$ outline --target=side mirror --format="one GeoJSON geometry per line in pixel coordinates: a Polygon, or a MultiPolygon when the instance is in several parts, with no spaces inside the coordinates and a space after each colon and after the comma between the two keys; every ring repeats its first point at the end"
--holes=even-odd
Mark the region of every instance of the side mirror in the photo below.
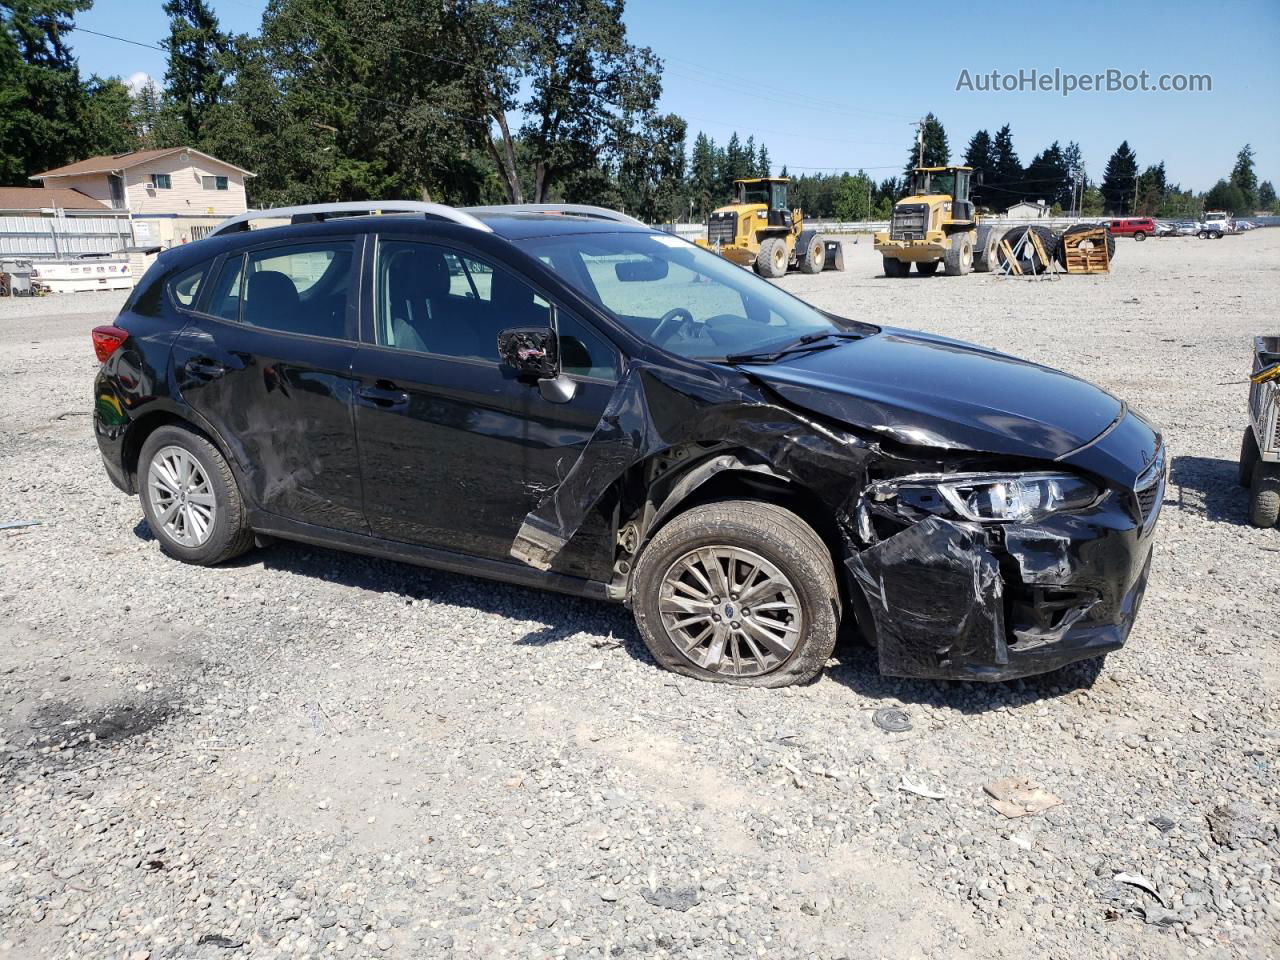
{"type": "Polygon", "coordinates": [[[523,376],[538,379],[555,378],[558,371],[558,347],[555,332],[548,327],[516,327],[502,330],[497,337],[497,347],[500,360],[523,376]]]}

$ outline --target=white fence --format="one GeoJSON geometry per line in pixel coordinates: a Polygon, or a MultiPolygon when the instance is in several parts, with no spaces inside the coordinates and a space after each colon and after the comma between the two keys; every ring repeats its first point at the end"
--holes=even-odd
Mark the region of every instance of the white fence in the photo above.
{"type": "Polygon", "coordinates": [[[96,216],[52,217],[0,216],[0,256],[15,256],[25,258],[55,259],[73,257],[83,254],[106,254],[119,252],[134,244],[131,225],[126,216],[96,216]]]}

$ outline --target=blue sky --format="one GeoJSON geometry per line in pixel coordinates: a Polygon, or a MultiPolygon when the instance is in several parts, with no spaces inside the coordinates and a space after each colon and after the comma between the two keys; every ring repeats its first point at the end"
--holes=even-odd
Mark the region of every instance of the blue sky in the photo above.
{"type": "MultiPolygon", "coordinates": [[[[701,129],[722,144],[734,130],[766,143],[776,169],[865,168],[878,178],[898,173],[913,135],[911,121],[932,110],[945,125],[956,161],[975,130],[1009,123],[1023,164],[1054,139],[1081,143],[1090,177],[1100,179],[1107,157],[1127,137],[1142,166],[1164,159],[1170,180],[1201,191],[1229,173],[1240,145],[1253,144],[1259,178],[1280,181],[1280,122],[1273,101],[1280,86],[1280,4],[1270,0],[1239,2],[1080,2],[1036,7],[1065,12],[1034,26],[1014,3],[1002,17],[1000,6],[928,3],[915,18],[906,4],[838,2],[807,6],[754,0],[629,0],[625,17],[632,42],[649,46],[665,61],[663,108],[689,120],[690,138],[701,129]],[[1129,73],[1212,75],[1212,92],[1085,93],[956,91],[962,69],[971,75],[1055,70],[1089,75],[1113,68],[1129,73]]],[[[98,0],[77,22],[88,28],[146,42],[158,43],[168,31],[160,0],[98,0]]],[[[164,76],[163,53],[83,34],[72,36],[85,73],[164,76]]],[[[264,4],[261,0],[211,0],[225,30],[255,32],[264,4]]]]}

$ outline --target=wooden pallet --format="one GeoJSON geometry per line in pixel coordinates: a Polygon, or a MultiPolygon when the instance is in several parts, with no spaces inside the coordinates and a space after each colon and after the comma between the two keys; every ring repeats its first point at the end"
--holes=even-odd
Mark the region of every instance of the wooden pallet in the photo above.
{"type": "Polygon", "coordinates": [[[1109,273],[1109,256],[1106,227],[1099,227],[1095,229],[1065,234],[1061,239],[1065,253],[1066,269],[1067,274],[1082,274],[1109,273]]]}

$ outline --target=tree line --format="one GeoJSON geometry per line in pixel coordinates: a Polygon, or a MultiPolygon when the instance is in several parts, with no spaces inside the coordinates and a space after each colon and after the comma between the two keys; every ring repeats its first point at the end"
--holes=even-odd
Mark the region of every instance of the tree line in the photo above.
{"type": "MultiPolygon", "coordinates": [[[[735,132],[722,147],[701,131],[687,150],[685,119],[659,110],[663,63],[651,50],[628,41],[620,0],[271,0],[256,34],[230,35],[204,0],[165,0],[167,69],[162,82],[131,92],[118,77],[82,76],[69,44],[79,15],[93,0],[0,0],[0,185],[27,185],[29,175],[92,155],[189,145],[257,173],[247,184],[252,206],[271,206],[331,200],[430,199],[457,204],[512,202],[584,202],[620,208],[650,222],[703,217],[731,198],[734,179],[772,175],[767,146],[735,132]]],[[[1275,188],[1255,177],[1252,147],[1244,146],[1230,175],[1201,195],[1167,181],[1163,161],[1141,169],[1127,141],[1115,150],[1098,182],[1087,175],[1079,143],[1055,141],[1022,164],[1008,123],[994,133],[980,129],[969,140],[961,162],[984,172],[973,198],[981,209],[999,211],[1021,200],[1042,200],[1055,210],[1173,217],[1197,215],[1204,207],[1242,212],[1275,208],[1275,188]]],[[[865,169],[793,176],[788,200],[811,216],[846,220],[885,219],[908,188],[911,167],[947,165],[952,154],[943,123],[930,112],[911,142],[903,175],[874,179],[865,169]]]]}

